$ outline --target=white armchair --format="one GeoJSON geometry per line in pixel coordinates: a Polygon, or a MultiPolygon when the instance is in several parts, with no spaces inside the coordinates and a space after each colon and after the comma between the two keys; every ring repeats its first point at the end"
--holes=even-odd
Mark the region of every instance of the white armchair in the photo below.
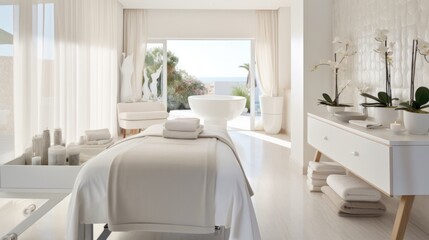
{"type": "Polygon", "coordinates": [[[140,130],[148,127],[155,124],[163,123],[167,120],[168,116],[168,112],[166,110],[164,105],[160,102],[136,102],[134,103],[118,103],[117,105],[118,117],[119,125],[123,134],[124,138],[126,137],[126,130],[132,129],[136,129],[140,130]]]}

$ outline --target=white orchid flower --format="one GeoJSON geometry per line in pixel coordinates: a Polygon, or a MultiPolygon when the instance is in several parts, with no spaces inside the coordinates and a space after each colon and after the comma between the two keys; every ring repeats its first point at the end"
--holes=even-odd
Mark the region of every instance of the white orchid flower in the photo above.
{"type": "Polygon", "coordinates": [[[387,38],[388,30],[386,29],[379,29],[376,31],[376,35],[375,40],[381,42],[383,42],[387,40],[387,38]]]}
{"type": "Polygon", "coordinates": [[[427,56],[429,56],[429,43],[425,41],[422,39],[418,39],[418,49],[421,54],[427,56]]]}
{"type": "Polygon", "coordinates": [[[338,37],[334,37],[334,40],[331,42],[334,44],[338,43],[342,43],[341,39],[338,37]]]}
{"type": "Polygon", "coordinates": [[[388,47],[387,47],[382,43],[380,44],[379,44],[378,48],[374,50],[378,53],[383,54],[385,54],[387,51],[388,53],[388,47]]]}
{"type": "Polygon", "coordinates": [[[371,86],[365,83],[361,83],[363,82],[356,84],[355,83],[356,88],[359,92],[360,93],[367,93],[371,91],[371,86]]]}

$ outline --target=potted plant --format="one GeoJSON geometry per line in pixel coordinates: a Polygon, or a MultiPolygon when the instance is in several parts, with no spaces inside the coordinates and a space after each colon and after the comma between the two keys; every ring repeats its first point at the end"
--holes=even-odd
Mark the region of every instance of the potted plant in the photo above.
{"type": "Polygon", "coordinates": [[[423,40],[419,39],[413,40],[412,53],[411,73],[410,90],[410,96],[409,101],[401,103],[397,110],[404,110],[404,125],[410,134],[427,134],[429,130],[429,112],[422,110],[429,107],[429,88],[421,86],[414,92],[416,62],[417,54],[423,55],[426,62],[429,62],[428,58],[429,56],[429,43],[423,40]]]}
{"type": "Polygon", "coordinates": [[[375,120],[384,126],[387,127],[398,119],[398,113],[399,112],[395,111],[396,106],[393,106],[393,100],[398,100],[398,98],[392,98],[391,83],[391,70],[393,59],[393,48],[396,42],[389,42],[387,36],[389,30],[384,29],[378,30],[375,39],[379,43],[379,47],[374,51],[379,54],[384,63],[385,67],[385,91],[378,92],[377,96],[372,95],[367,93],[361,93],[361,97],[362,96],[376,101],[375,102],[365,103],[360,104],[364,107],[374,107],[374,116],[375,120]]]}
{"type": "Polygon", "coordinates": [[[339,46],[334,53],[334,60],[321,60],[319,64],[315,65],[311,71],[315,71],[320,66],[329,66],[333,71],[335,75],[335,87],[333,99],[329,94],[325,93],[322,94],[323,99],[318,99],[318,105],[326,105],[329,112],[333,113],[341,111],[344,111],[345,107],[351,107],[352,105],[340,103],[339,98],[341,94],[348,85],[350,81],[339,91],[338,83],[339,73],[345,70],[345,65],[347,62],[348,57],[353,56],[357,52],[350,42],[346,40],[344,41],[336,37],[333,42],[333,44],[338,44],[339,46]]]}

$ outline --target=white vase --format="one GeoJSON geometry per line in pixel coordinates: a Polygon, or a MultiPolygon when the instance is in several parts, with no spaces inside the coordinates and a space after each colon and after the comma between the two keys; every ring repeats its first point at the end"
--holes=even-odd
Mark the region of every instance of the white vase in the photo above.
{"type": "Polygon", "coordinates": [[[404,125],[410,134],[421,135],[428,134],[429,128],[429,114],[421,113],[417,113],[406,111],[405,110],[403,115],[404,119],[404,125]]]}
{"type": "Polygon", "coordinates": [[[344,111],[345,109],[345,107],[343,106],[333,106],[327,105],[327,109],[329,113],[330,112],[332,114],[336,113],[337,112],[344,111]]]}
{"type": "Polygon", "coordinates": [[[279,97],[261,96],[260,99],[262,119],[264,131],[269,134],[276,134],[280,132],[282,123],[283,115],[282,117],[283,109],[283,97],[279,97]]]}
{"type": "Polygon", "coordinates": [[[392,107],[375,107],[374,110],[374,117],[375,121],[381,124],[382,124],[383,127],[390,127],[390,124],[398,120],[399,118],[399,112],[401,112],[394,109],[396,108],[392,107]]]}

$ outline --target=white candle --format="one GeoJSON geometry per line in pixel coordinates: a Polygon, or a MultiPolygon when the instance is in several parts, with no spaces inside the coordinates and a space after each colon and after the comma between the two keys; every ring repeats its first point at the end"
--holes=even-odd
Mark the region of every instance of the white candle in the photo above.
{"type": "Polygon", "coordinates": [[[402,124],[400,124],[395,121],[395,122],[390,124],[390,128],[393,132],[398,133],[400,132],[402,128],[401,125],[402,124]]]}
{"type": "Polygon", "coordinates": [[[66,161],[66,148],[60,145],[56,145],[58,146],[53,146],[48,149],[48,165],[65,165],[66,161]]]}
{"type": "Polygon", "coordinates": [[[59,128],[58,128],[54,130],[54,145],[61,145],[62,143],[62,130],[59,128]]]}
{"type": "Polygon", "coordinates": [[[70,165],[79,165],[80,157],[80,146],[76,145],[69,145],[67,149],[69,164],[70,165]]]}
{"type": "Polygon", "coordinates": [[[41,157],[39,156],[35,156],[34,158],[33,156],[31,160],[32,164],[33,165],[41,165],[41,157]]]}

